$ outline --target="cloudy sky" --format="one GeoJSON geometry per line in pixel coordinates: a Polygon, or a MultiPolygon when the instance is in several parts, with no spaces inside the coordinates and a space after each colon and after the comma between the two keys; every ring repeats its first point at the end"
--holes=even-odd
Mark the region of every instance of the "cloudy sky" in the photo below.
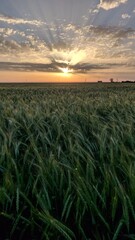
{"type": "Polygon", "coordinates": [[[113,77],[116,80],[135,80],[135,0],[46,0],[0,0],[0,81],[90,81],[94,81],[101,80],[106,81],[113,77]]]}

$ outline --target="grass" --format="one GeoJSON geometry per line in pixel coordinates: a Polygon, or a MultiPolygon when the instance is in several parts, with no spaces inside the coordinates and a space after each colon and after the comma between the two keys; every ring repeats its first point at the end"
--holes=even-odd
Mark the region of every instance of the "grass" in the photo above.
{"type": "Polygon", "coordinates": [[[9,239],[30,239],[34,240],[38,239],[77,240],[104,240],[135,239],[135,131],[135,84],[118,84],[74,84],[30,85],[27,89],[27,85],[14,85],[14,87],[3,85],[0,88],[0,227],[0,239],[4,240],[9,239]]]}

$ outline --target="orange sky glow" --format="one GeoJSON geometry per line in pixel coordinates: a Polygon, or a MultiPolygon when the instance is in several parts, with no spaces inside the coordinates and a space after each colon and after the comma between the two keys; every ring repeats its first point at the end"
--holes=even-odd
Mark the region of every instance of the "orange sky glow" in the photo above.
{"type": "Polygon", "coordinates": [[[105,81],[105,82],[109,81],[108,75],[109,76],[113,76],[115,81],[117,81],[128,80],[130,76],[130,79],[134,80],[134,71],[132,72],[126,72],[124,78],[123,76],[123,72],[115,73],[107,71],[106,72],[104,71],[103,73],[95,71],[90,74],[77,74],[69,73],[67,74],[62,72],[60,73],[54,73],[34,72],[25,72],[7,71],[1,71],[0,74],[0,82],[90,82],[105,81]],[[119,74],[119,79],[118,77],[119,74]]]}

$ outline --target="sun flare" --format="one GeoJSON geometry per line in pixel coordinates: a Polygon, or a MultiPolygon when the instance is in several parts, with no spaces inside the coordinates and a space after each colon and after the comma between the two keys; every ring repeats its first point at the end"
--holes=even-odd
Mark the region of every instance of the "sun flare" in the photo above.
{"type": "Polygon", "coordinates": [[[61,69],[63,73],[68,74],[69,73],[69,69],[67,68],[63,68],[61,69]]]}
{"type": "Polygon", "coordinates": [[[64,72],[64,75],[68,76],[70,72],[71,74],[73,71],[74,70],[67,68],[69,67],[64,67],[66,68],[59,68],[62,72],[63,74],[64,72]]]}

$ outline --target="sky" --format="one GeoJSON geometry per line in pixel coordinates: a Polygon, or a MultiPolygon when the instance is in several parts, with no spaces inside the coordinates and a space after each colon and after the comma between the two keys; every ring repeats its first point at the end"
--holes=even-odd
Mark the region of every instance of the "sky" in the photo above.
{"type": "Polygon", "coordinates": [[[70,82],[74,81],[78,82],[108,81],[112,77],[114,81],[135,80],[135,0],[45,0],[0,0],[0,82],[50,82],[70,82]]]}

